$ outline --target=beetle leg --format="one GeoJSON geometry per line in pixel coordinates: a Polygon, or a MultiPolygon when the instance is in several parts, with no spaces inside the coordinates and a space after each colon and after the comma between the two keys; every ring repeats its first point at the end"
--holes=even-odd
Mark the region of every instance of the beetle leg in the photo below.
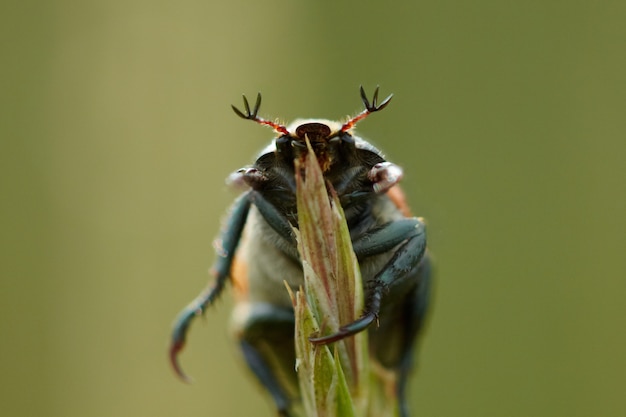
{"type": "Polygon", "coordinates": [[[381,271],[374,278],[365,304],[364,311],[361,317],[353,322],[343,326],[335,333],[325,336],[310,338],[310,341],[315,344],[325,344],[337,341],[366,329],[371,324],[378,319],[383,295],[390,286],[397,284],[405,279],[418,265],[424,254],[426,246],[426,239],[423,227],[420,233],[413,234],[406,241],[396,252],[381,271]]]}
{"type": "Polygon", "coordinates": [[[399,375],[397,387],[397,392],[400,408],[400,417],[408,417],[408,411],[406,401],[406,385],[409,373],[412,367],[412,356],[413,348],[419,333],[423,325],[428,308],[428,304],[431,287],[431,263],[427,252],[419,264],[418,273],[419,285],[414,291],[413,296],[407,300],[407,315],[409,322],[406,331],[406,335],[405,342],[402,348],[403,352],[402,359],[399,366],[399,375]]]}
{"type": "Polygon", "coordinates": [[[380,162],[373,166],[368,173],[368,179],[373,182],[373,188],[376,193],[383,193],[387,191],[401,180],[403,176],[403,171],[399,166],[390,162],[380,162]]]}
{"type": "Polygon", "coordinates": [[[299,259],[299,255],[297,251],[297,244],[294,232],[291,224],[285,214],[281,212],[272,204],[259,192],[252,190],[249,193],[249,200],[256,206],[260,213],[267,222],[287,244],[282,246],[282,249],[286,250],[293,259],[299,259]]]}
{"type": "Polygon", "coordinates": [[[222,230],[220,238],[216,243],[217,258],[210,274],[214,277],[214,284],[207,288],[182,310],[176,320],[172,334],[169,354],[171,363],[176,373],[185,381],[189,381],[188,377],[184,374],[178,362],[178,354],[184,347],[187,332],[190,324],[195,317],[203,313],[207,307],[219,297],[229,275],[234,254],[241,237],[250,206],[249,192],[239,197],[232,206],[229,216],[222,230]]]}
{"type": "Polygon", "coordinates": [[[406,401],[406,387],[409,373],[412,369],[414,348],[419,334],[423,326],[428,307],[428,302],[430,290],[430,261],[427,251],[418,266],[411,273],[409,282],[402,282],[391,287],[386,298],[395,300],[383,304],[379,319],[379,327],[374,331],[369,332],[369,346],[377,361],[386,369],[393,370],[396,375],[395,391],[397,395],[401,417],[409,416],[406,401]]]}
{"type": "Polygon", "coordinates": [[[358,190],[360,191],[355,191],[350,193],[341,195],[339,199],[341,206],[345,208],[361,203],[369,199],[371,199],[372,193],[370,190],[366,191],[358,190]]]}
{"type": "Polygon", "coordinates": [[[272,228],[284,239],[295,246],[296,244],[295,235],[291,225],[286,216],[282,213],[260,193],[256,191],[250,191],[250,201],[256,206],[263,217],[272,228]]]}
{"type": "Polygon", "coordinates": [[[270,394],[280,416],[290,416],[291,400],[297,398],[297,377],[294,370],[295,356],[293,341],[295,320],[292,310],[281,308],[267,303],[238,304],[233,313],[234,330],[247,365],[259,381],[270,394]]]}
{"type": "Polygon", "coordinates": [[[390,251],[405,240],[425,233],[425,225],[417,218],[405,218],[390,222],[382,226],[359,237],[353,241],[353,249],[357,257],[361,259],[390,251]]]}

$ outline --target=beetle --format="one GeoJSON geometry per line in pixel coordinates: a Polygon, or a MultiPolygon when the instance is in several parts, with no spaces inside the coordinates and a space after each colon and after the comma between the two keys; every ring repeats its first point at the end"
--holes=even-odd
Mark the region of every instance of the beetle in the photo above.
{"type": "Polygon", "coordinates": [[[227,282],[232,284],[236,301],[232,316],[234,334],[247,365],[272,398],[279,416],[291,416],[293,407],[300,402],[295,365],[293,306],[283,282],[295,289],[303,285],[303,273],[293,228],[298,228],[294,160],[307,153],[306,138],[310,141],[326,180],[335,190],[346,216],[354,251],[360,266],[366,299],[362,316],[352,323],[347,323],[334,334],[310,338],[312,343],[323,344],[335,342],[377,324],[368,334],[372,360],[394,378],[401,416],[408,416],[405,391],[408,373],[412,367],[412,351],[420,333],[427,310],[430,290],[431,263],[426,248],[425,226],[422,219],[411,215],[404,196],[398,184],[402,177],[402,169],[384,158],[378,149],[354,133],[354,126],[369,115],[385,108],[391,100],[392,94],[378,104],[378,86],[370,102],[361,86],[360,93],[365,110],[343,123],[321,119],[297,120],[287,126],[261,118],[258,114],[261,102],[260,92],[252,109],[243,95],[244,111],[232,106],[237,116],[272,128],[278,134],[252,164],[236,171],[228,178],[230,182],[245,189],[232,206],[216,244],[217,258],[211,270],[213,281],[179,315],[174,326],[169,354],[173,368],[180,377],[187,379],[178,363],[178,355],[184,345],[188,328],[193,319],[204,312],[221,294],[227,282]]]}

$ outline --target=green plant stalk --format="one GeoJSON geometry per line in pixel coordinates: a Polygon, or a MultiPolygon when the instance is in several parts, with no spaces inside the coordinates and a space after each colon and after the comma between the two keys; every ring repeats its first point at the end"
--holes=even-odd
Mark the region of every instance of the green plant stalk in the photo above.
{"type": "Polygon", "coordinates": [[[295,161],[296,170],[297,202],[299,229],[295,230],[304,271],[304,286],[295,295],[291,293],[296,318],[295,343],[297,361],[296,366],[304,408],[308,417],[381,416],[396,415],[397,405],[394,396],[387,396],[381,380],[370,370],[367,335],[365,331],[330,345],[314,346],[309,340],[309,336],[336,333],[341,325],[354,321],[362,313],[364,298],[359,265],[352,249],[352,244],[344,214],[334,190],[328,189],[314,152],[307,141],[309,150],[303,159],[295,161]]]}

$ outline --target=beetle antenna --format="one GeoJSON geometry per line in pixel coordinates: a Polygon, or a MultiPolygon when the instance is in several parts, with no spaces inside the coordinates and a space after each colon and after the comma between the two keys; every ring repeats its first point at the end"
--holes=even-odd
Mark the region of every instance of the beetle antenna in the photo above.
{"type": "Polygon", "coordinates": [[[266,125],[271,127],[278,133],[285,135],[289,134],[289,132],[285,126],[279,124],[262,118],[258,116],[258,112],[260,107],[261,101],[261,93],[258,93],[257,97],[256,102],[252,111],[250,109],[249,103],[247,98],[244,93],[243,98],[245,113],[243,112],[233,105],[231,106],[235,113],[240,117],[244,119],[251,120],[262,125],[266,125]]]}
{"type": "Polygon", "coordinates": [[[372,97],[372,102],[369,101],[362,86],[360,86],[360,92],[361,98],[365,108],[361,113],[356,116],[352,118],[342,125],[341,130],[343,133],[351,129],[361,120],[365,118],[370,114],[374,112],[379,111],[386,107],[392,99],[393,95],[392,93],[379,104],[377,103],[378,99],[379,86],[377,86],[372,97]]]}

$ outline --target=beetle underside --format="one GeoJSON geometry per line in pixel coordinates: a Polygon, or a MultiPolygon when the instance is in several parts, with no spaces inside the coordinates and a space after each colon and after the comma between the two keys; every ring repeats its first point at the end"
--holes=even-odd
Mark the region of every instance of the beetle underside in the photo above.
{"type": "Polygon", "coordinates": [[[297,121],[288,127],[258,117],[261,98],[260,93],[252,110],[244,95],[244,112],[232,106],[238,116],[275,129],[279,136],[258,157],[254,164],[237,171],[229,177],[230,181],[247,189],[233,205],[218,242],[217,259],[212,269],[213,283],[180,313],[173,331],[170,358],[177,373],[185,379],[176,357],[184,344],[187,330],[192,320],[216,300],[230,278],[236,283],[240,297],[235,312],[235,333],[247,364],[268,391],[281,415],[289,415],[293,404],[300,400],[294,370],[295,356],[293,341],[294,315],[290,300],[284,290],[285,280],[294,290],[302,281],[302,270],[293,227],[297,227],[296,190],[294,161],[307,153],[306,140],[308,140],[318,159],[326,181],[338,196],[346,217],[354,250],[362,273],[366,298],[364,310],[360,318],[341,327],[338,332],[309,339],[316,344],[332,343],[360,332],[376,321],[379,327],[369,334],[371,352],[375,360],[397,378],[396,393],[401,404],[401,416],[407,416],[404,391],[407,375],[411,367],[411,353],[426,314],[430,283],[430,266],[426,252],[425,226],[420,219],[410,216],[398,184],[402,177],[402,169],[387,161],[376,148],[351,132],[355,124],[370,114],[386,107],[392,96],[377,105],[378,87],[370,103],[361,87],[361,96],[366,110],[344,123],[314,119],[297,121]]]}

